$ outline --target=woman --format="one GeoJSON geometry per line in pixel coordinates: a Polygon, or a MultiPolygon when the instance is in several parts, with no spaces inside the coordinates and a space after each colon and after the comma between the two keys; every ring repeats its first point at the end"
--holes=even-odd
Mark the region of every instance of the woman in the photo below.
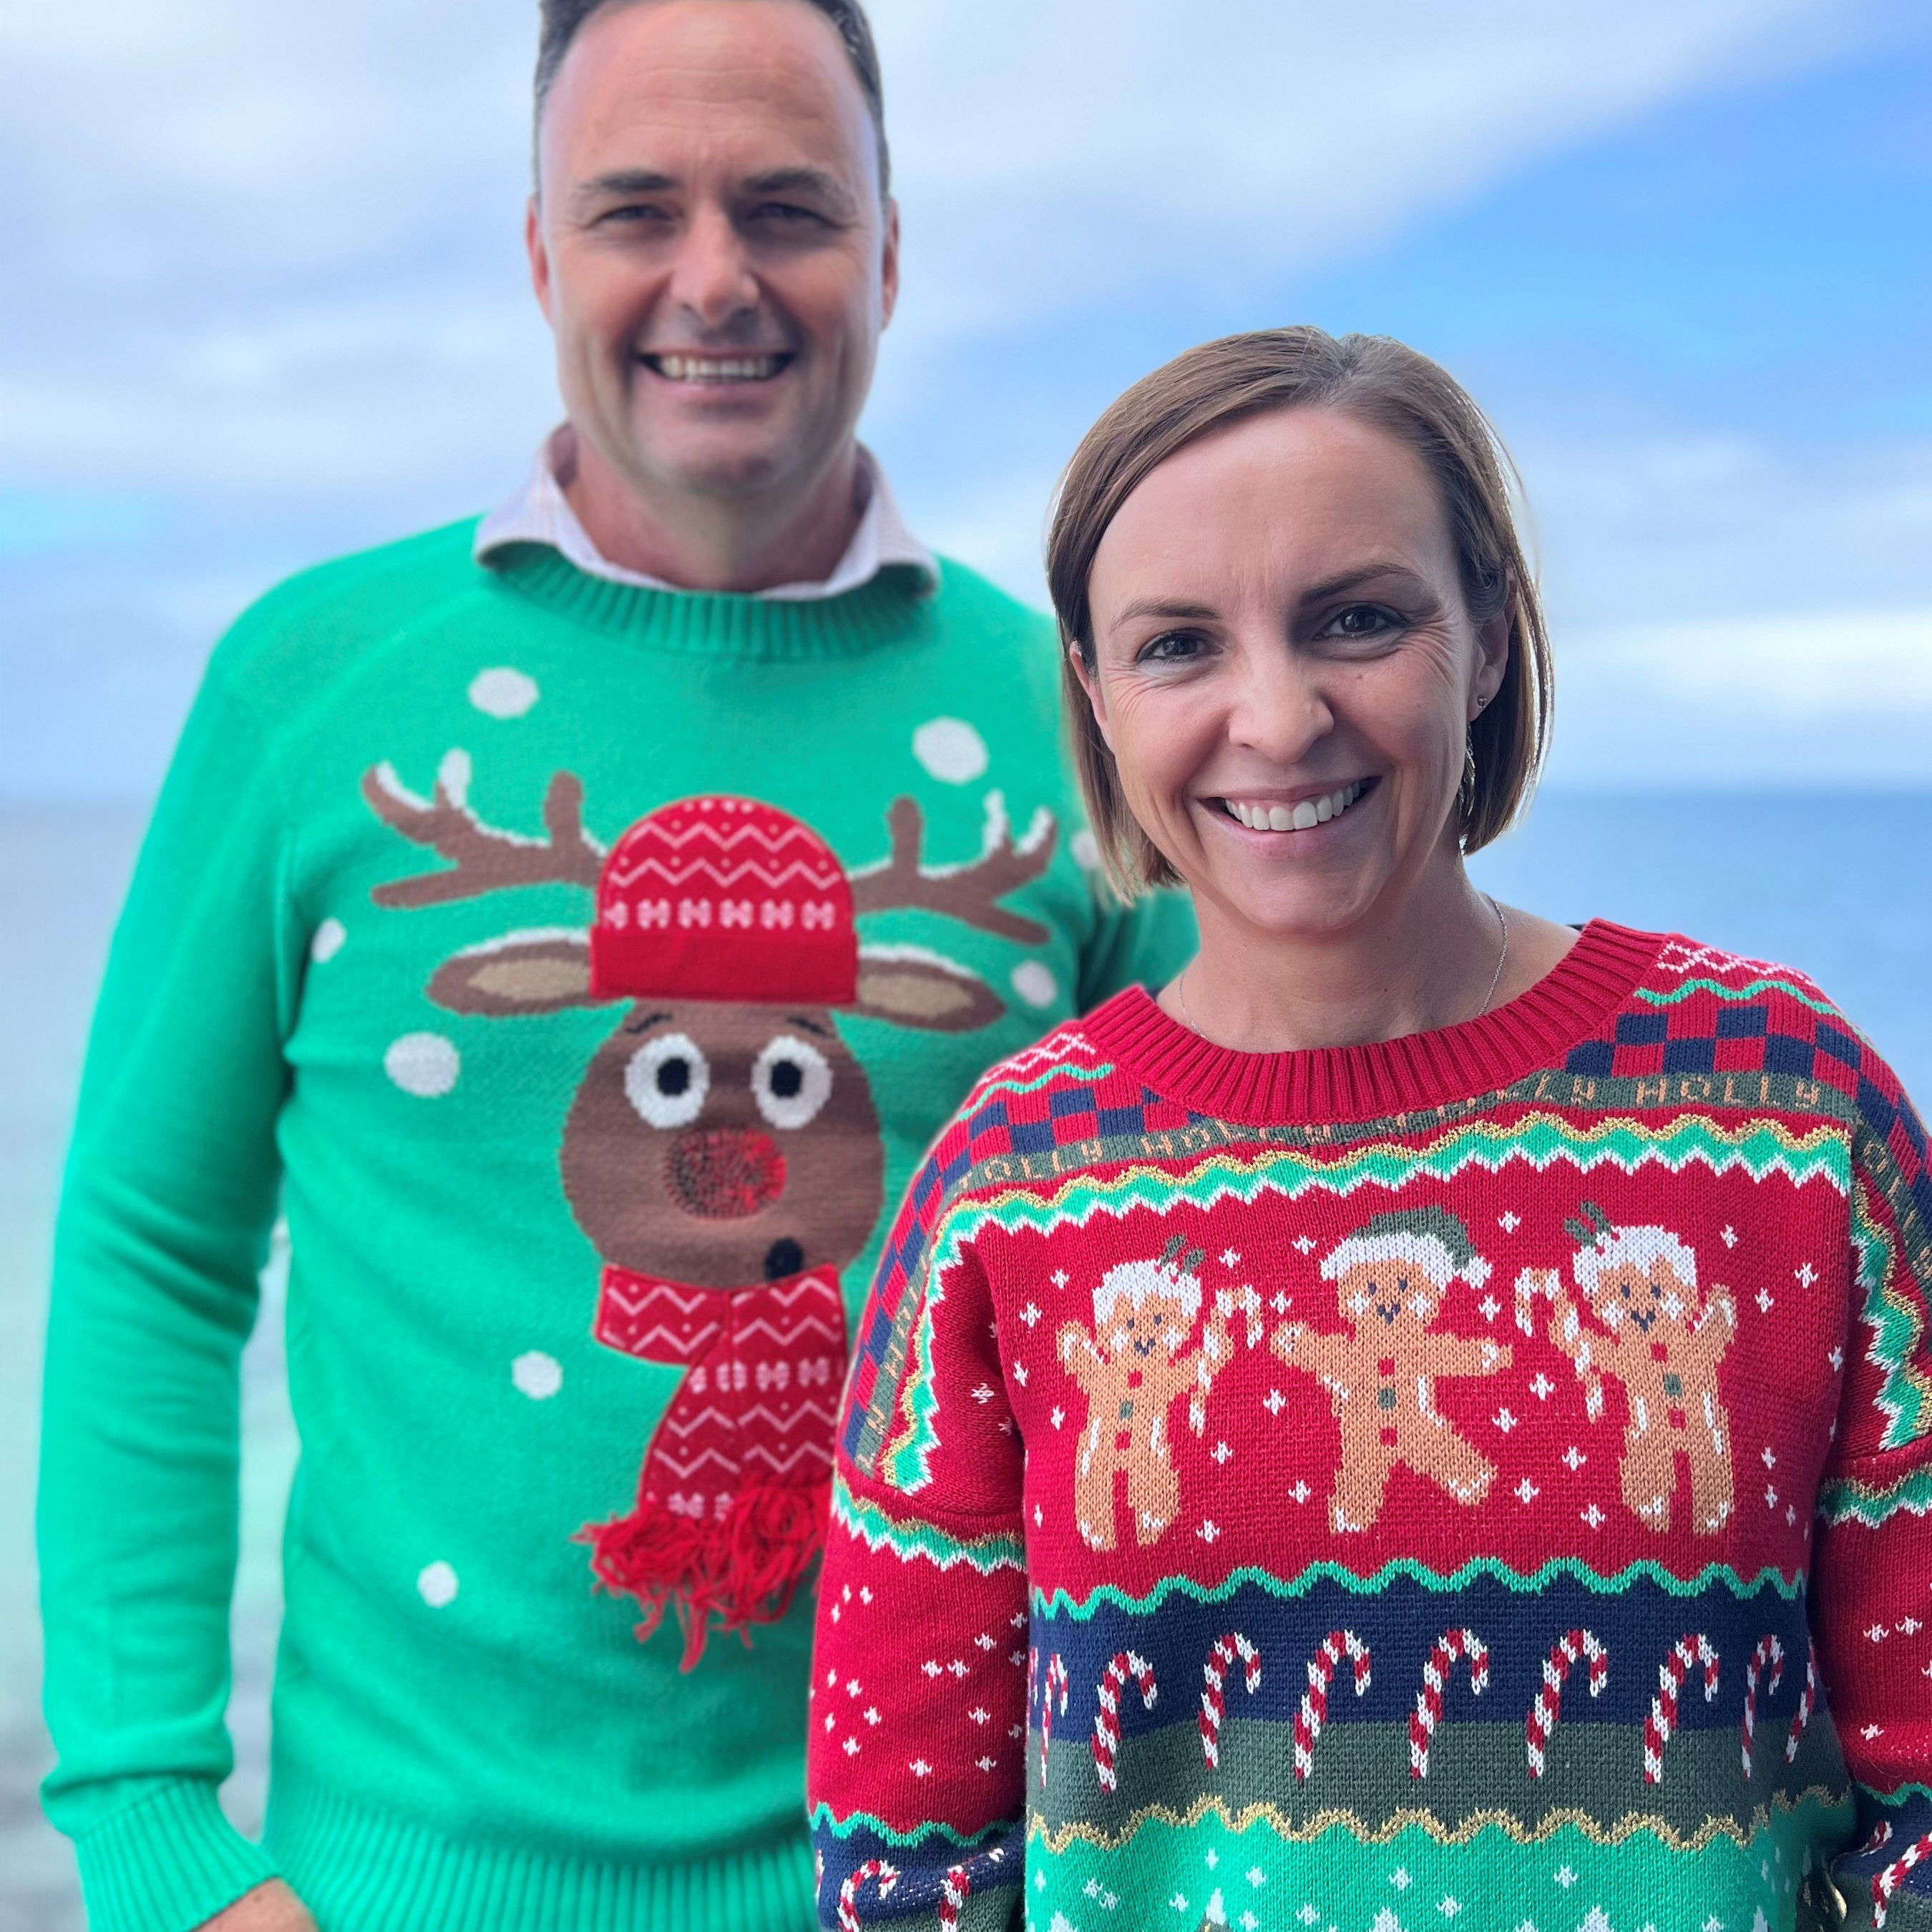
{"type": "Polygon", "coordinates": [[[1088,434],[1064,479],[1048,559],[1094,830],[1124,890],[1181,882],[1200,916],[1200,954],[1156,999],[1133,989],[986,1076],[915,1179],[880,1268],[848,1395],[819,1622],[811,1774],[826,1923],[885,1918],[1050,1927],[1790,1928],[1832,1914],[1932,1927],[1932,1677],[1931,1185],[1922,1129],[1889,1070],[1802,976],[1668,936],[1553,925],[1478,892],[1462,863],[1522,807],[1550,724],[1548,647],[1487,423],[1442,370],[1393,341],[1288,328],[1196,349],[1130,390],[1088,434]]]}

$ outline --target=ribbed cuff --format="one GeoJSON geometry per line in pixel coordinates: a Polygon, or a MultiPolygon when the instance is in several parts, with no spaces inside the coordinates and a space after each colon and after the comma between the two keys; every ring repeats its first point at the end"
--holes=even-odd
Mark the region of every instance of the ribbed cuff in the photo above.
{"type": "Polygon", "coordinates": [[[268,1856],[236,1829],[220,1810],[212,1779],[185,1778],[158,1782],[152,1792],[77,1839],[75,1844],[91,1932],[190,1932],[250,1890],[278,1875],[268,1856]]]}

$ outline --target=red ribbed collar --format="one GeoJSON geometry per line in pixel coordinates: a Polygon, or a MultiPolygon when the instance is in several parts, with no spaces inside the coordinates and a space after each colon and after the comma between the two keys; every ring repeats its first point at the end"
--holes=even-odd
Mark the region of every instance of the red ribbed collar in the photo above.
{"type": "Polygon", "coordinates": [[[1215,1046],[1167,1016],[1142,987],[1130,987],[1085,1018],[1082,1030],[1099,1051],[1135,1072],[1157,1092],[1214,1118],[1253,1125],[1369,1119],[1481,1095],[1561,1060],[1570,1047],[1595,1034],[1630,994],[1658,956],[1664,938],[1595,920],[1553,970],[1520,997],[1475,1021],[1368,1045],[1270,1053],[1245,1053],[1215,1046]]]}

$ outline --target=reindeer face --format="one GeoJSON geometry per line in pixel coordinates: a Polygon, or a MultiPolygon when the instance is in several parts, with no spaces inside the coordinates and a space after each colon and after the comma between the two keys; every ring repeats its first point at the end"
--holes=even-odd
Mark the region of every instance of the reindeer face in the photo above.
{"type": "Polygon", "coordinates": [[[563,1183],[574,1217],[604,1262],[698,1286],[725,1288],[850,1262],[866,1244],[882,1204],[884,1156],[875,1110],[863,1075],[824,1009],[645,1000],[636,1004],[594,1058],[570,1110],[561,1158],[563,1183]]]}

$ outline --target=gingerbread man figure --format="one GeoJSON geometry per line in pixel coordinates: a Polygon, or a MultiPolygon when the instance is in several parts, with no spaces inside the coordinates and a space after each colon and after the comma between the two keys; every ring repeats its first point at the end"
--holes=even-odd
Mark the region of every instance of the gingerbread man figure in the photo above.
{"type": "Polygon", "coordinates": [[[1679,1451],[1689,1467],[1690,1528],[1695,1534],[1721,1532],[1734,1509],[1730,1420],[1718,1390],[1718,1367],[1737,1329],[1736,1309],[1729,1291],[1719,1286],[1700,1295],[1694,1251],[1675,1233],[1658,1226],[1614,1226],[1599,1206],[1584,1202],[1580,1220],[1564,1222],[1578,1248],[1573,1264],[1576,1286],[1600,1328],[1588,1328],[1556,1270],[1524,1270],[1516,1289],[1517,1324],[1527,1333],[1534,1296],[1552,1302],[1549,1338],[1570,1358],[1586,1388],[1586,1411],[1594,1421],[1603,1414],[1605,1376],[1622,1384],[1628,1406],[1620,1480],[1625,1504],[1652,1528],[1666,1531],[1672,1523],[1679,1451]]]}
{"type": "Polygon", "coordinates": [[[1204,1256],[1177,1234],[1158,1259],[1121,1263],[1108,1270],[1094,1292],[1094,1330],[1073,1320],[1063,1324],[1057,1338],[1059,1359],[1087,1398],[1088,1418],[1076,1446],[1075,1514],[1082,1538],[1096,1551],[1115,1547],[1116,1478],[1124,1476],[1126,1505],[1138,1546],[1154,1544],[1169,1528],[1178,1511],[1180,1484],[1171,1458],[1167,1415],[1177,1397],[1190,1395],[1189,1424],[1198,1437],[1204,1430],[1207,1394],[1234,1348],[1228,1324],[1238,1306],[1247,1312],[1250,1346],[1257,1338],[1260,1300],[1252,1288],[1218,1292],[1196,1348],[1186,1349],[1204,1300],[1198,1270],[1204,1256]]]}
{"type": "Polygon", "coordinates": [[[1367,1531],[1378,1518],[1390,1475],[1399,1463],[1434,1482],[1465,1506],[1480,1503],[1495,1478],[1496,1468],[1435,1408],[1434,1386],[1438,1378],[1494,1375],[1510,1363],[1509,1346],[1432,1331],[1448,1288],[1457,1278],[1479,1286],[1490,1272],[1457,1216],[1440,1207],[1379,1214],[1337,1245],[1322,1263],[1322,1279],[1336,1282],[1340,1312],[1353,1325],[1344,1334],[1316,1332],[1298,1323],[1283,1324],[1272,1336],[1272,1346],[1286,1364],[1317,1376],[1328,1388],[1340,1430],[1340,1457],[1330,1514],[1337,1532],[1367,1531]]]}

